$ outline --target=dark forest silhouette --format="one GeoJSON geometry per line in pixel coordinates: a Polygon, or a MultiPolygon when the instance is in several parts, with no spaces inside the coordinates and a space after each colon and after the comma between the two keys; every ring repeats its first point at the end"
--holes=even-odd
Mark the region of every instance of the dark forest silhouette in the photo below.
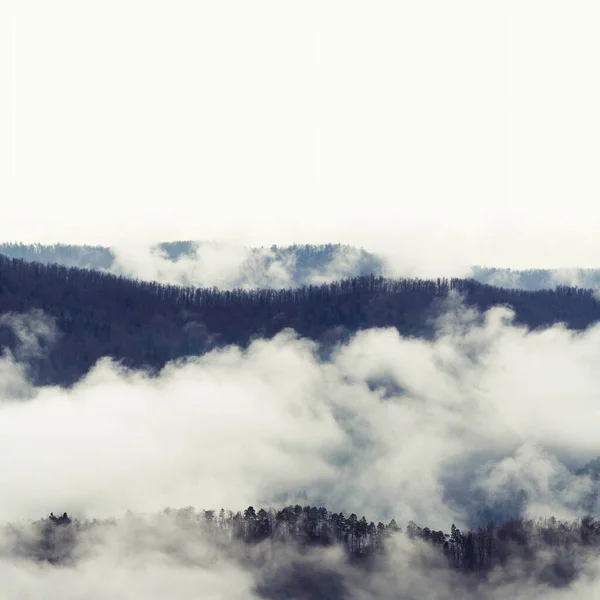
{"type": "MultiPolygon", "coordinates": [[[[465,305],[484,311],[499,304],[514,308],[517,322],[535,329],[561,322],[571,329],[582,330],[600,320],[600,304],[591,290],[565,287],[535,292],[499,288],[463,279],[388,279],[372,276],[357,277],[325,285],[279,290],[266,289],[250,291],[188,288],[132,280],[99,272],[23,261],[0,256],[0,313],[26,313],[37,308],[53,319],[60,333],[59,338],[37,357],[28,357],[31,377],[36,384],[73,384],[101,357],[110,356],[130,367],[158,370],[171,360],[204,353],[212,348],[229,344],[247,345],[255,338],[269,338],[290,327],[303,336],[321,342],[325,348],[345,339],[359,330],[376,327],[394,327],[404,335],[430,338],[435,335],[434,318],[445,312],[444,302],[452,292],[462,294],[465,305]]],[[[8,325],[0,327],[0,346],[18,351],[19,339],[8,325]]]]}

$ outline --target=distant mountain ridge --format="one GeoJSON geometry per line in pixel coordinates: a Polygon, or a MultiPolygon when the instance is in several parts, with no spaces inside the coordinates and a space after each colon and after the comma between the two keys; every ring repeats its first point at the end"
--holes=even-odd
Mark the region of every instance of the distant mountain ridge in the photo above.
{"type": "Polygon", "coordinates": [[[512,289],[521,289],[531,291],[546,289],[553,289],[561,285],[591,289],[600,289],[600,269],[590,268],[529,269],[525,270],[515,270],[507,268],[492,268],[476,266],[472,268],[471,277],[480,282],[500,287],[512,289]]]}
{"type": "MultiPolygon", "coordinates": [[[[130,255],[119,248],[95,245],[0,243],[0,253],[10,258],[87,269],[92,269],[142,280],[201,287],[220,287],[224,289],[288,288],[327,283],[343,278],[369,275],[390,276],[390,269],[385,257],[348,245],[334,244],[279,246],[246,248],[238,247],[232,254],[229,246],[212,242],[199,242],[189,240],[159,243],[145,248],[144,252],[130,255]],[[214,278],[214,270],[227,271],[226,275],[214,278]],[[220,268],[221,254],[226,254],[224,270],[220,268]],[[169,267],[177,268],[177,272],[168,278],[169,267]]],[[[555,288],[562,285],[600,290],[600,269],[536,269],[518,270],[478,266],[473,266],[468,276],[481,283],[509,289],[521,289],[531,291],[555,288]]]]}
{"type": "Polygon", "coordinates": [[[87,269],[108,270],[112,267],[115,257],[110,248],[102,246],[57,244],[47,245],[38,244],[4,243],[0,245],[0,253],[10,258],[19,259],[46,264],[57,264],[67,267],[74,267],[87,269]]]}
{"type": "Polygon", "coordinates": [[[386,274],[386,264],[382,257],[348,245],[337,244],[277,246],[252,248],[212,242],[174,241],[148,246],[113,247],[58,244],[51,245],[10,243],[0,244],[0,253],[10,258],[85,269],[92,269],[141,280],[180,285],[192,285],[198,287],[217,287],[225,289],[289,288],[326,283],[346,277],[386,274]]]}

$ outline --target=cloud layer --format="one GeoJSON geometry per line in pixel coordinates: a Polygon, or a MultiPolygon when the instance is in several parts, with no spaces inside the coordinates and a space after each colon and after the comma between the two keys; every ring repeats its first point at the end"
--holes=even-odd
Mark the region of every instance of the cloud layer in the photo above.
{"type": "Polygon", "coordinates": [[[438,335],[434,342],[400,337],[395,330],[362,331],[322,362],[316,344],[287,331],[270,341],[255,341],[246,352],[233,346],[168,366],[156,377],[128,371],[105,359],[71,389],[30,387],[19,361],[7,354],[0,364],[8,382],[2,389],[0,430],[2,487],[14,491],[0,499],[0,519],[31,518],[55,509],[96,516],[121,514],[125,510],[158,510],[168,505],[212,508],[283,503],[301,498],[339,510],[370,514],[373,519],[394,517],[440,527],[476,521],[478,506],[508,503],[510,491],[527,491],[526,512],[574,516],[592,491],[592,482],[571,472],[600,454],[594,415],[598,416],[597,391],[600,387],[597,363],[600,327],[577,335],[559,326],[534,333],[513,325],[508,309],[491,309],[482,321],[458,304],[438,324],[438,335]]]}
{"type": "MultiPolygon", "coordinates": [[[[0,497],[0,521],[38,518],[52,510],[87,517],[120,516],[128,510],[154,512],[167,506],[221,509],[310,503],[382,521],[393,517],[447,530],[452,522],[462,527],[516,514],[573,518],[597,510],[597,482],[574,471],[600,454],[597,434],[600,326],[577,334],[558,326],[534,333],[513,324],[510,310],[496,307],[482,317],[463,307],[457,298],[438,322],[437,337],[431,341],[400,337],[395,330],[371,330],[358,333],[323,362],[316,344],[287,331],[270,341],[256,341],[245,352],[233,346],[167,366],[158,376],[128,371],[105,359],[71,389],[31,387],[18,357],[6,355],[0,361],[3,376],[0,407],[0,486],[11,492],[0,497]]],[[[97,553],[86,557],[77,569],[83,586],[94,587],[115,564],[123,585],[134,594],[143,594],[150,582],[140,577],[141,562],[153,565],[153,576],[176,587],[179,599],[188,597],[188,586],[204,585],[207,598],[246,597],[256,584],[256,575],[224,559],[222,570],[190,571],[157,552],[146,549],[121,561],[114,547],[130,537],[119,529],[122,540],[103,541],[97,553]]],[[[10,561],[1,567],[16,589],[34,591],[39,584],[62,590],[69,580],[64,571],[43,567],[26,567],[10,561]]],[[[40,313],[1,317],[21,334],[21,358],[41,351],[38,340],[52,335],[52,327],[40,313]]],[[[388,598],[386,590],[360,592],[371,597],[388,598]]],[[[103,598],[117,592],[104,586],[103,598]]]]}

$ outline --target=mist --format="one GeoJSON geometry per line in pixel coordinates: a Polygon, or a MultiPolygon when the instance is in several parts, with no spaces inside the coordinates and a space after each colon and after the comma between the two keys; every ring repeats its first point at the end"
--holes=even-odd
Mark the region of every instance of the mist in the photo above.
{"type": "Polygon", "coordinates": [[[248,247],[233,243],[201,242],[177,242],[148,245],[139,244],[119,245],[110,248],[115,260],[108,271],[119,275],[168,284],[201,287],[218,287],[222,289],[277,289],[324,284],[348,277],[367,274],[385,274],[392,270],[385,258],[368,252],[363,249],[339,244],[334,245],[275,247],[248,247]]]}
{"type": "MultiPolygon", "coordinates": [[[[495,307],[481,318],[457,304],[439,322],[435,341],[403,338],[394,330],[364,330],[336,349],[327,361],[319,359],[319,346],[287,330],[270,341],[256,340],[246,351],[233,346],[170,364],[157,376],[127,370],[105,358],[71,389],[56,387],[36,388],[27,383],[26,370],[16,357],[6,354],[0,364],[3,373],[1,434],[2,486],[14,492],[0,500],[0,519],[33,518],[47,512],[48,506],[61,506],[80,515],[115,516],[127,510],[159,510],[167,506],[226,507],[232,505],[277,505],[300,497],[339,510],[368,513],[377,518],[411,519],[435,527],[477,522],[476,506],[502,500],[511,488],[527,490],[528,502],[519,512],[576,516],[593,489],[591,481],[572,472],[600,454],[595,425],[600,327],[576,334],[558,326],[534,333],[513,324],[509,309],[495,307]]],[[[37,323],[41,316],[34,314],[27,317],[37,323]]]]}
{"type": "Polygon", "coordinates": [[[83,526],[76,537],[67,560],[60,566],[35,561],[18,555],[20,547],[36,535],[35,525],[13,526],[4,532],[0,547],[0,571],[7,600],[28,597],[58,597],[69,600],[83,597],[98,600],[109,598],[163,598],[167,595],[183,600],[201,597],[210,600],[240,599],[271,600],[294,598],[301,600],[322,600],[416,598],[447,600],[454,598],[496,600],[532,600],[543,596],[554,600],[595,599],[600,587],[600,560],[581,550],[572,552],[570,558],[576,565],[576,574],[568,584],[550,586],[544,579],[553,559],[552,555],[541,555],[526,565],[516,560],[493,572],[487,580],[480,581],[448,571],[439,552],[419,541],[397,534],[388,540],[386,556],[374,567],[351,565],[340,548],[314,548],[307,550],[277,542],[248,546],[236,542],[222,544],[212,531],[200,525],[202,514],[186,510],[186,517],[167,512],[146,515],[130,513],[123,518],[83,526]]]}

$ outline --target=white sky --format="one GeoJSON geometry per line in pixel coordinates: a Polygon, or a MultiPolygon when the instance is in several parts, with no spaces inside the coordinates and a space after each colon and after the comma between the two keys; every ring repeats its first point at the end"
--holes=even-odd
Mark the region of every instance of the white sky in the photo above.
{"type": "Polygon", "coordinates": [[[0,240],[106,243],[155,239],[226,239],[258,244],[339,241],[398,252],[410,245],[415,252],[501,266],[600,266],[600,207],[600,78],[600,4],[596,1],[474,1],[252,0],[187,1],[177,0],[62,1],[0,0],[0,204],[0,240]]]}

